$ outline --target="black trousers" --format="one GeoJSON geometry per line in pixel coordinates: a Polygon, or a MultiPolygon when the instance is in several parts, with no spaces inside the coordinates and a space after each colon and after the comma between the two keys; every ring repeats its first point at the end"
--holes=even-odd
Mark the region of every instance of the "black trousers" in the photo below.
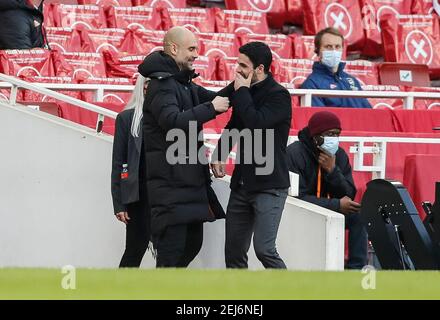
{"type": "Polygon", "coordinates": [[[153,239],[154,246],[157,251],[156,268],[170,267],[187,267],[197,255],[202,247],[203,237],[203,223],[193,223],[191,224],[181,224],[168,226],[161,235],[153,239]]]}
{"type": "Polygon", "coordinates": [[[227,268],[248,268],[248,252],[252,237],[255,252],[257,257],[265,268],[270,268],[285,269],[286,265],[278,254],[276,247],[276,240],[279,226],[287,195],[287,189],[273,189],[250,193],[242,188],[236,190],[232,190],[228,205],[226,217],[226,225],[225,260],[227,268]]]}
{"type": "Polygon", "coordinates": [[[148,246],[150,239],[150,212],[147,201],[144,199],[130,204],[128,204],[127,211],[130,219],[126,227],[126,246],[119,267],[139,267],[148,246]]]}

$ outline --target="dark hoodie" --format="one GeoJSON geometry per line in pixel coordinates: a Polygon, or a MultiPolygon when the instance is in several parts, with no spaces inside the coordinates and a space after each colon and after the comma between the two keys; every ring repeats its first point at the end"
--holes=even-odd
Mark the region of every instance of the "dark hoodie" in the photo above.
{"type": "MultiPolygon", "coordinates": [[[[188,133],[190,120],[197,124],[197,134],[202,130],[203,123],[215,118],[216,112],[211,101],[217,94],[192,83],[192,79],[196,76],[193,71],[181,71],[173,59],[162,51],[158,51],[148,55],[138,69],[143,76],[151,79],[145,98],[143,110],[143,134],[146,157],[147,183],[152,215],[152,234],[158,234],[168,225],[208,221],[213,219],[208,210],[208,194],[211,194],[209,168],[207,164],[169,164],[166,157],[168,148],[174,142],[165,140],[168,132],[173,129],[180,129],[188,133]]],[[[178,155],[187,158],[189,154],[189,146],[187,142],[185,153],[178,155]]],[[[203,146],[203,141],[198,141],[197,151],[203,146]]],[[[197,142],[197,136],[193,133],[191,139],[197,142]]]]}
{"type": "Polygon", "coordinates": [[[352,175],[352,171],[347,154],[342,148],[338,148],[336,155],[336,165],[333,171],[329,175],[322,169],[321,192],[320,197],[317,197],[318,159],[319,152],[314,144],[307,127],[298,133],[299,140],[291,144],[287,147],[288,164],[289,171],[299,174],[299,199],[339,212],[340,208],[340,199],[347,196],[354,200],[356,189],[352,175]]]}
{"type": "Polygon", "coordinates": [[[44,19],[42,11],[43,7],[43,0],[38,9],[34,7],[32,3],[26,0],[0,0],[0,49],[28,49],[40,47],[43,47],[45,43],[43,33],[43,21],[44,19]]]}

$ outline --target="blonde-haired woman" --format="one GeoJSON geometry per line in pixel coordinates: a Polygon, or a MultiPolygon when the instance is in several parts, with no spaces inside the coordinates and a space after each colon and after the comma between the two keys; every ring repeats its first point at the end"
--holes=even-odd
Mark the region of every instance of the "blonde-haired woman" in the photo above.
{"type": "Polygon", "coordinates": [[[112,161],[111,188],[115,215],[118,220],[126,224],[126,247],[122,258],[119,267],[139,267],[146,250],[149,246],[150,236],[150,211],[148,203],[145,175],[145,154],[143,149],[142,136],[142,109],[145,95],[149,80],[140,75],[137,79],[135,87],[130,100],[123,111],[119,113],[116,119],[112,161]]]}

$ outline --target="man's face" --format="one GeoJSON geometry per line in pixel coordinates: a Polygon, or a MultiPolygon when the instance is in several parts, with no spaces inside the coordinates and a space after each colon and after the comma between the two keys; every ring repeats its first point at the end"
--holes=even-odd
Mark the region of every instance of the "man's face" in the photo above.
{"type": "Polygon", "coordinates": [[[342,51],[343,49],[343,40],[341,37],[328,33],[326,33],[322,36],[321,41],[321,45],[319,49],[319,58],[321,61],[322,57],[323,51],[334,51],[332,50],[342,51]]]}
{"type": "Polygon", "coordinates": [[[181,40],[181,44],[176,44],[176,53],[174,58],[176,62],[181,70],[192,70],[194,69],[193,65],[194,61],[198,58],[198,43],[197,39],[193,34],[182,41],[181,40]]]}
{"type": "Polygon", "coordinates": [[[254,72],[251,80],[251,84],[256,82],[258,81],[257,76],[257,74],[253,68],[253,65],[251,61],[246,55],[242,54],[241,53],[238,57],[236,72],[240,73],[243,77],[247,79],[252,70],[254,70],[254,72]]]}

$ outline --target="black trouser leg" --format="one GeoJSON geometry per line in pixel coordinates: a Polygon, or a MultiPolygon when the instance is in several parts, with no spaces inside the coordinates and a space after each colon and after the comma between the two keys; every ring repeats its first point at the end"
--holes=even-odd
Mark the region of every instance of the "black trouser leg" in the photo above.
{"type": "Polygon", "coordinates": [[[192,260],[196,257],[201,248],[203,240],[203,223],[195,223],[193,224],[184,224],[168,226],[164,231],[155,241],[155,247],[157,250],[157,254],[156,267],[187,267],[192,260]]]}
{"type": "Polygon", "coordinates": [[[148,245],[150,238],[150,218],[148,206],[147,206],[145,201],[142,200],[128,205],[127,211],[130,219],[126,227],[126,245],[124,253],[120,263],[119,267],[139,267],[148,245]]]}
{"type": "Polygon", "coordinates": [[[250,246],[254,224],[254,214],[251,206],[248,202],[246,191],[241,188],[231,191],[231,193],[227,209],[225,228],[225,233],[226,237],[225,244],[225,262],[227,268],[248,268],[248,257],[247,253],[250,247],[250,246]]]}

